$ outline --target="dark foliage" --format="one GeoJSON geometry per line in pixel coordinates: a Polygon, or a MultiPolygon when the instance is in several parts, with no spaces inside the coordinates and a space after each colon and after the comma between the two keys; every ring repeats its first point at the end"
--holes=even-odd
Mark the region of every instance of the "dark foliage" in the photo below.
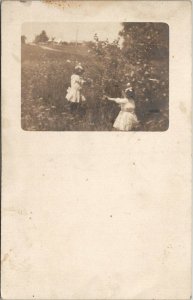
{"type": "Polygon", "coordinates": [[[35,37],[35,41],[34,42],[38,44],[39,43],[44,43],[48,41],[49,39],[45,31],[43,30],[40,34],[35,37]]]}

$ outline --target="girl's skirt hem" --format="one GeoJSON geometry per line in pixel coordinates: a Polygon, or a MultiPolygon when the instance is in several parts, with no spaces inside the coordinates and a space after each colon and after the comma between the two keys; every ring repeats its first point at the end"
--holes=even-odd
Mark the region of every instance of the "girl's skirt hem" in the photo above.
{"type": "Polygon", "coordinates": [[[136,115],[133,113],[121,111],[120,112],[115,121],[113,125],[114,128],[121,131],[129,131],[133,129],[138,123],[138,121],[136,115]]]}
{"type": "Polygon", "coordinates": [[[67,93],[66,97],[67,101],[75,103],[83,102],[87,100],[85,98],[84,95],[81,94],[80,90],[77,90],[69,87],[67,91],[67,93]]]}

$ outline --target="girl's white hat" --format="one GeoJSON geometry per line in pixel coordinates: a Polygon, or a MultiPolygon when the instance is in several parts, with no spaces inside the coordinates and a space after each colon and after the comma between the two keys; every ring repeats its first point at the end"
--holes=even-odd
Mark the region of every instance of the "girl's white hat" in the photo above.
{"type": "Polygon", "coordinates": [[[76,71],[77,69],[84,70],[84,69],[80,63],[76,66],[75,67],[76,71]]]}
{"type": "Polygon", "coordinates": [[[126,87],[125,92],[130,91],[134,90],[133,89],[131,85],[131,83],[128,83],[126,84],[127,88],[126,87]]]}

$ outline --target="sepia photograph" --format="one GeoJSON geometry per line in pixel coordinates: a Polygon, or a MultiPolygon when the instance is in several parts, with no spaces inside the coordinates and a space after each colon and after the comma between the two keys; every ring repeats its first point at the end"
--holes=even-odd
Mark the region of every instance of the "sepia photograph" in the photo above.
{"type": "Polygon", "coordinates": [[[166,131],[169,126],[169,27],[166,23],[150,22],[132,22],[114,23],[110,22],[84,23],[73,22],[71,23],[23,23],[21,39],[21,120],[22,129],[30,131],[166,131]]]}

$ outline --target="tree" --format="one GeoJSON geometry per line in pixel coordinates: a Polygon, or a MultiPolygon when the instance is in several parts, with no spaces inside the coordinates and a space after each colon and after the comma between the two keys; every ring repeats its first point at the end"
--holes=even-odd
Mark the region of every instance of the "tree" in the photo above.
{"type": "Polygon", "coordinates": [[[25,35],[22,35],[21,38],[21,43],[24,44],[25,44],[26,40],[27,39],[25,35]]]}
{"type": "Polygon", "coordinates": [[[122,51],[123,54],[127,60],[129,69],[125,70],[128,72],[128,81],[132,83],[136,92],[136,105],[141,119],[148,117],[148,113],[155,111],[164,111],[161,118],[164,124],[162,128],[167,127],[168,118],[169,78],[169,26],[165,23],[122,23],[123,27],[119,34],[123,38],[122,51]],[[130,69],[133,65],[133,70],[130,69]],[[165,114],[166,117],[162,116],[165,114]]]}
{"type": "Polygon", "coordinates": [[[169,48],[169,29],[167,23],[130,23],[122,23],[123,27],[119,34],[123,39],[123,52],[126,57],[135,61],[147,59],[147,60],[156,59],[163,59],[168,56],[169,48]]]}
{"type": "MultiPolygon", "coordinates": [[[[91,47],[91,53],[94,55],[98,70],[98,76],[95,80],[95,94],[99,100],[103,93],[112,97],[121,97],[121,91],[124,90],[128,82],[131,84],[135,92],[135,101],[137,114],[142,124],[148,123],[150,130],[167,129],[168,123],[168,109],[169,85],[168,76],[169,72],[168,38],[169,33],[167,25],[162,23],[123,23],[123,28],[119,35],[123,38],[123,44],[121,49],[119,45],[119,38],[110,43],[107,39],[105,42],[100,40],[96,33],[94,37],[94,47],[91,47]]],[[[112,104],[109,102],[106,114],[111,110],[112,104]]]]}
{"type": "Polygon", "coordinates": [[[98,61],[101,67],[99,77],[97,80],[99,86],[100,92],[105,93],[113,97],[117,97],[121,95],[122,78],[123,66],[125,63],[125,59],[122,54],[119,45],[119,38],[115,39],[112,43],[108,39],[104,40],[100,40],[96,33],[94,36],[94,42],[90,43],[90,49],[91,53],[95,55],[96,61],[98,61]]]}
{"type": "Polygon", "coordinates": [[[43,42],[44,43],[48,41],[49,39],[45,31],[43,30],[40,34],[35,37],[35,43],[39,43],[43,42]]]}

